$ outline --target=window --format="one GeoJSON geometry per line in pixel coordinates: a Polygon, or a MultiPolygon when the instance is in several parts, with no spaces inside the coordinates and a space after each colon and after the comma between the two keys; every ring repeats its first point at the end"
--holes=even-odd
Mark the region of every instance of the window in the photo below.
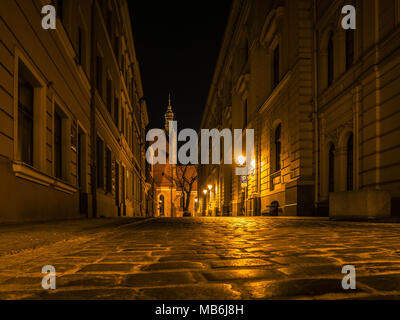
{"type": "Polygon", "coordinates": [[[110,149],[106,148],[106,189],[107,193],[112,193],[112,155],[110,149]]]}
{"type": "Polygon", "coordinates": [[[112,90],[113,92],[112,84],[112,80],[108,79],[107,82],[107,94],[106,105],[107,109],[111,116],[112,112],[112,90]]]}
{"type": "Polygon", "coordinates": [[[54,116],[54,173],[56,178],[61,179],[63,178],[63,157],[62,128],[62,123],[63,119],[58,110],[56,110],[54,116]]]}
{"type": "Polygon", "coordinates": [[[353,64],[354,60],[354,31],[353,29],[350,29],[346,30],[346,70],[350,69],[353,64]]]}
{"type": "Polygon", "coordinates": [[[354,138],[353,134],[351,134],[347,142],[347,191],[353,191],[353,178],[354,168],[353,170],[354,164],[354,145],[353,138],[354,138]]]}
{"type": "Polygon", "coordinates": [[[121,131],[124,135],[125,131],[125,110],[123,107],[121,110],[121,131]]]}
{"type": "Polygon", "coordinates": [[[114,38],[114,44],[113,46],[114,52],[117,62],[119,61],[119,38],[120,37],[116,36],[114,38]]]}
{"type": "Polygon", "coordinates": [[[77,60],[79,64],[80,64],[83,68],[85,63],[84,48],[84,32],[82,28],[80,27],[78,27],[77,44],[77,60]]]}
{"type": "Polygon", "coordinates": [[[329,149],[328,164],[328,170],[329,192],[334,192],[334,176],[335,172],[334,171],[335,153],[335,148],[333,144],[332,144],[329,149]]]}
{"type": "Polygon", "coordinates": [[[275,131],[275,171],[280,171],[281,169],[281,124],[279,124],[275,131]]]}
{"type": "Polygon", "coordinates": [[[333,36],[333,32],[331,32],[329,36],[328,43],[328,66],[327,71],[328,83],[328,87],[332,85],[334,77],[334,49],[333,36]]]}
{"type": "Polygon", "coordinates": [[[33,149],[34,145],[33,141],[34,107],[34,87],[28,80],[27,68],[20,64],[18,86],[18,159],[27,164],[33,166],[33,149]]]}
{"type": "Polygon", "coordinates": [[[62,22],[64,18],[64,1],[62,0],[57,0],[55,1],[56,13],[57,16],[62,22]]]}
{"type": "Polygon", "coordinates": [[[280,80],[280,59],[279,55],[280,53],[279,44],[275,49],[273,53],[273,86],[274,88],[279,84],[280,80]]]}
{"type": "Polygon", "coordinates": [[[103,141],[99,138],[97,138],[96,152],[97,172],[97,187],[100,188],[104,188],[104,152],[103,141]]]}
{"type": "Polygon", "coordinates": [[[112,39],[112,23],[113,25],[112,16],[112,11],[109,9],[108,8],[106,15],[106,26],[108,34],[110,39],[112,39]]]}
{"type": "Polygon", "coordinates": [[[97,74],[96,79],[96,87],[100,95],[102,95],[103,89],[103,63],[102,58],[101,56],[97,56],[96,65],[96,70],[97,74]]]}
{"type": "Polygon", "coordinates": [[[121,184],[121,190],[122,202],[125,203],[126,197],[126,171],[124,166],[122,166],[121,169],[121,179],[122,177],[121,184]]]}
{"type": "Polygon", "coordinates": [[[115,96],[114,103],[114,122],[117,128],[118,128],[119,124],[119,99],[116,97],[115,96]]]}

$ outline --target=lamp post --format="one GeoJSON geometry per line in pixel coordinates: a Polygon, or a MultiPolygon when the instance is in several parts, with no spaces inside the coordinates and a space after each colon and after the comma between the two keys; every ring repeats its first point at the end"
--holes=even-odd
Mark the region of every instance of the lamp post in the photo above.
{"type": "MultiPolygon", "coordinates": [[[[206,187],[208,187],[209,193],[209,203],[208,208],[209,206],[208,211],[212,210],[211,209],[211,195],[212,185],[210,184],[206,187]]],[[[212,217],[212,214],[211,215],[212,217]]]]}
{"type": "MultiPolygon", "coordinates": [[[[242,180],[244,176],[241,176],[241,187],[244,188],[244,193],[245,191],[244,202],[244,215],[247,216],[247,176],[245,176],[246,178],[246,186],[244,187],[243,186],[242,180]]],[[[243,166],[244,166],[246,159],[243,155],[239,155],[237,160],[237,164],[242,167],[243,166]]]]}
{"type": "Polygon", "coordinates": [[[204,214],[202,215],[206,216],[206,212],[208,204],[207,206],[207,191],[208,193],[207,189],[205,189],[203,190],[204,198],[204,208],[203,206],[204,210],[204,214]]]}

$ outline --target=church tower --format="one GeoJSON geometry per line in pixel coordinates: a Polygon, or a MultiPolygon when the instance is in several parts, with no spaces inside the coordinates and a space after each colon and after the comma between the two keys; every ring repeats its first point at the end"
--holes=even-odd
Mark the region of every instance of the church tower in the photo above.
{"type": "Polygon", "coordinates": [[[167,110],[165,114],[165,129],[168,135],[169,131],[169,122],[174,120],[174,114],[172,110],[171,101],[171,96],[169,93],[169,99],[168,106],[167,110]]]}

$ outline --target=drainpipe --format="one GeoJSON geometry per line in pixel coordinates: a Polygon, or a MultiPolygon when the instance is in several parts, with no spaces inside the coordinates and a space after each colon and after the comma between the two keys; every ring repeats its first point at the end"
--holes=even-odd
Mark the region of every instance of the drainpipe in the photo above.
{"type": "Polygon", "coordinates": [[[96,141],[96,121],[95,117],[96,107],[95,97],[96,91],[95,78],[96,54],[97,50],[96,46],[95,25],[95,20],[96,0],[92,0],[91,21],[91,69],[90,73],[91,81],[91,99],[90,114],[91,150],[91,158],[90,156],[91,164],[91,181],[92,203],[92,217],[95,218],[97,217],[97,173],[96,154],[97,150],[96,141]]]}
{"type": "Polygon", "coordinates": [[[315,130],[314,134],[315,138],[315,192],[314,208],[316,212],[318,207],[319,197],[319,154],[320,150],[319,141],[319,129],[318,106],[318,51],[317,30],[316,26],[317,20],[317,0],[313,0],[313,44],[314,48],[313,53],[313,84],[314,82],[313,95],[314,109],[313,114],[315,130]]]}

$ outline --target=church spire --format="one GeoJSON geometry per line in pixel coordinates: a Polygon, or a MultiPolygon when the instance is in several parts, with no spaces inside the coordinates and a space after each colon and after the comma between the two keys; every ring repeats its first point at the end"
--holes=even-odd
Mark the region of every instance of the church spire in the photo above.
{"type": "Polygon", "coordinates": [[[174,114],[172,110],[171,99],[171,94],[169,94],[168,105],[167,110],[165,114],[165,129],[168,135],[169,131],[169,122],[174,120],[174,114]]]}

